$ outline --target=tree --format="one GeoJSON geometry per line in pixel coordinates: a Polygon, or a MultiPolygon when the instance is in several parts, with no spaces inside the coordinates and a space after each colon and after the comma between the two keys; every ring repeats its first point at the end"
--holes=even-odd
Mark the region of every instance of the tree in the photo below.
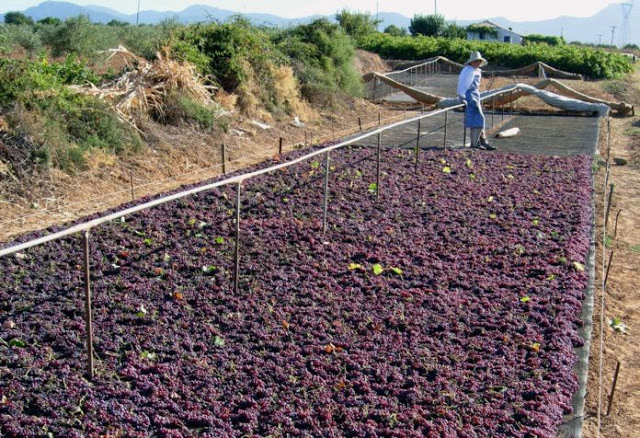
{"type": "Polygon", "coordinates": [[[394,36],[404,36],[407,34],[407,30],[405,28],[401,28],[393,24],[388,26],[384,29],[384,33],[394,36]]]}
{"type": "Polygon", "coordinates": [[[120,20],[114,19],[107,23],[107,26],[118,27],[122,27],[129,26],[129,23],[120,20]]]}
{"type": "Polygon", "coordinates": [[[442,36],[452,39],[458,38],[459,39],[467,39],[467,31],[466,27],[457,25],[455,22],[452,22],[447,25],[443,31],[442,36]]]}
{"type": "Polygon", "coordinates": [[[345,33],[357,40],[363,37],[376,32],[381,21],[375,19],[368,13],[352,12],[346,9],[344,9],[335,15],[336,20],[345,33]]]}
{"type": "Polygon", "coordinates": [[[59,18],[51,17],[47,17],[37,21],[40,24],[47,25],[51,25],[56,26],[60,24],[61,24],[61,20],[59,18]]]}
{"type": "Polygon", "coordinates": [[[34,21],[33,19],[20,12],[6,12],[4,19],[5,24],[24,25],[33,25],[34,21]]]}
{"type": "Polygon", "coordinates": [[[436,14],[426,15],[416,14],[411,20],[409,31],[413,36],[419,35],[432,36],[441,36],[445,28],[445,20],[443,15],[436,14]]]}

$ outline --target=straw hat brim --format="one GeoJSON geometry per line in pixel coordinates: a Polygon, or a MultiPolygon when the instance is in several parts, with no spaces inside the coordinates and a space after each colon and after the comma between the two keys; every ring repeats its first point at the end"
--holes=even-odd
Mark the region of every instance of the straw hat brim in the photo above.
{"type": "Polygon", "coordinates": [[[465,64],[466,65],[470,65],[471,62],[478,61],[478,60],[482,61],[480,65],[480,67],[486,67],[484,66],[488,65],[488,61],[485,59],[481,57],[480,58],[472,59],[468,60],[465,64]]]}

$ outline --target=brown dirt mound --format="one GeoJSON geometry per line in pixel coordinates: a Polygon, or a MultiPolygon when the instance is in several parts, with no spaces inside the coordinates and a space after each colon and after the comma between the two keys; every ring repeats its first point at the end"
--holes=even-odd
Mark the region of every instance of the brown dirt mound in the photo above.
{"type": "Polygon", "coordinates": [[[387,72],[392,70],[389,65],[376,54],[362,50],[357,50],[357,56],[354,61],[355,67],[358,72],[363,75],[367,73],[374,72],[387,72]]]}

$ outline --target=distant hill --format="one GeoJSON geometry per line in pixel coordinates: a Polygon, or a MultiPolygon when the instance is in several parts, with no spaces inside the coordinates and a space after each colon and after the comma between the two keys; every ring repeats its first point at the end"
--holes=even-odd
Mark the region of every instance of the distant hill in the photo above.
{"type": "MultiPolygon", "coordinates": [[[[585,18],[563,16],[550,20],[530,22],[513,22],[501,17],[487,18],[503,27],[511,27],[513,31],[523,35],[538,34],[557,36],[562,35],[568,42],[579,41],[590,43],[611,43],[612,26],[616,26],[613,37],[615,44],[621,44],[622,10],[620,4],[611,4],[593,16],[585,18]]],[[[112,20],[118,20],[135,24],[137,14],[124,14],[112,9],[98,6],[81,6],[68,2],[46,1],[37,6],[21,11],[36,20],[51,17],[64,19],[82,14],[88,15],[93,22],[107,23],[112,20]]],[[[204,5],[193,5],[179,12],[150,10],[140,11],[139,23],[156,24],[171,17],[185,23],[214,20],[223,21],[239,13],[204,5]]],[[[282,27],[293,26],[322,17],[318,15],[291,19],[264,13],[242,14],[255,24],[282,27]]],[[[402,28],[409,28],[410,18],[393,12],[380,12],[379,17],[382,21],[378,29],[382,30],[392,24],[402,28]]],[[[640,22],[640,6],[632,9],[629,21],[628,43],[640,44],[640,26],[634,26],[630,24],[640,22]]],[[[456,23],[463,26],[486,19],[480,16],[476,21],[465,20],[456,23]]],[[[333,15],[326,17],[334,20],[333,15]]],[[[0,15],[0,19],[4,19],[4,15],[0,15]]]]}

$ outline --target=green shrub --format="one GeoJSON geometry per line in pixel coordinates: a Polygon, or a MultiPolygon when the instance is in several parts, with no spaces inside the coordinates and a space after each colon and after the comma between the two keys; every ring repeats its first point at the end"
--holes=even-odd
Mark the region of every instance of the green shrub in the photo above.
{"type": "Polygon", "coordinates": [[[378,26],[382,21],[374,19],[369,13],[354,12],[346,9],[343,9],[334,16],[339,25],[345,33],[356,40],[372,33],[377,32],[378,26]]]}
{"type": "Polygon", "coordinates": [[[545,44],[531,44],[524,46],[494,42],[487,42],[417,36],[418,37],[396,37],[386,34],[374,34],[366,37],[360,44],[360,48],[374,52],[385,58],[394,59],[417,60],[430,58],[436,56],[443,56],[457,62],[464,62],[472,51],[480,51],[491,64],[507,68],[517,68],[526,66],[537,61],[541,61],[561,70],[580,74],[593,79],[614,79],[633,71],[632,64],[627,58],[621,55],[591,48],[570,45],[552,46],[545,44]]]}
{"type": "Polygon", "coordinates": [[[525,44],[539,43],[543,43],[552,46],[558,46],[566,44],[566,42],[563,37],[551,36],[536,34],[531,34],[524,37],[525,44]]]}
{"type": "Polygon", "coordinates": [[[301,83],[301,91],[304,97],[309,101],[321,104],[333,104],[342,95],[361,96],[363,88],[360,76],[355,70],[353,63],[355,55],[355,48],[350,38],[339,27],[325,19],[320,19],[306,25],[302,25],[284,32],[276,37],[277,46],[291,59],[291,64],[297,77],[301,83]]]}
{"type": "Polygon", "coordinates": [[[226,126],[219,116],[219,109],[205,106],[184,93],[175,92],[165,98],[162,113],[153,114],[153,117],[160,122],[165,124],[180,125],[185,123],[194,125],[203,129],[211,131],[217,129],[226,130],[226,126]]]}
{"type": "Polygon", "coordinates": [[[0,60],[0,105],[8,110],[8,119],[13,128],[30,138],[36,143],[33,159],[38,164],[58,167],[70,172],[84,166],[84,156],[87,151],[98,148],[110,153],[119,154],[140,149],[142,145],[141,139],[132,127],[120,121],[109,104],[97,98],[76,94],[70,91],[65,85],[98,81],[96,75],[70,56],[65,63],[50,63],[43,59],[37,61],[19,60],[0,60]]]}
{"type": "Polygon", "coordinates": [[[99,45],[100,39],[104,39],[105,35],[96,31],[95,25],[92,24],[88,16],[83,15],[66,19],[62,24],[58,25],[49,42],[51,46],[52,54],[55,57],[71,54],[86,57],[91,57],[95,56],[98,47],[103,47],[99,45]]]}

